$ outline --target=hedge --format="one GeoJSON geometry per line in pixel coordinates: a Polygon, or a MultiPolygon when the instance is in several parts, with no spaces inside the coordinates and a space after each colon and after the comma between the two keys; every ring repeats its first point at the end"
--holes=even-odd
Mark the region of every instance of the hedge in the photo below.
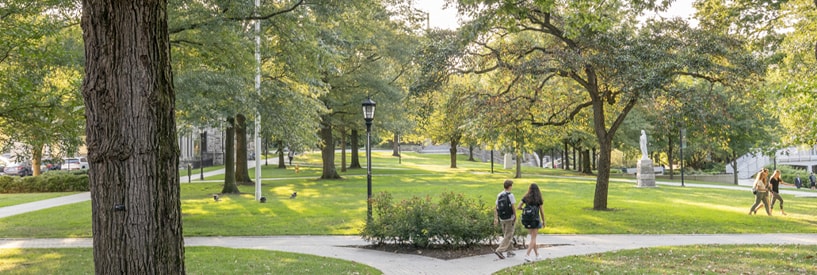
{"type": "MultiPolygon", "coordinates": [[[[466,198],[463,194],[443,193],[438,200],[434,200],[430,197],[415,197],[395,203],[390,194],[384,192],[376,195],[372,198],[373,212],[372,222],[366,224],[361,232],[362,239],[375,244],[399,244],[425,248],[434,245],[456,248],[461,247],[467,247],[497,240],[497,236],[501,236],[501,229],[493,224],[493,200],[489,205],[480,200],[466,198]]],[[[527,232],[517,223],[516,236],[524,236],[527,232]]]]}
{"type": "Polygon", "coordinates": [[[0,176],[0,193],[26,193],[49,192],[73,192],[90,191],[87,172],[81,170],[77,172],[50,171],[39,176],[26,177],[4,176],[0,176]]]}

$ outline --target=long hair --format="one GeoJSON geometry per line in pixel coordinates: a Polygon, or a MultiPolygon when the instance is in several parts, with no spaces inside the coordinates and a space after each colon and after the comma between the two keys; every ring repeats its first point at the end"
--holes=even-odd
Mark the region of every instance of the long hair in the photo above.
{"type": "Polygon", "coordinates": [[[776,178],[774,179],[780,180],[781,175],[781,171],[779,170],[775,170],[772,175],[771,178],[776,178]]]}
{"type": "Polygon", "coordinates": [[[768,169],[764,168],[762,170],[757,173],[755,182],[753,183],[757,186],[758,182],[762,182],[764,186],[765,185],[767,184],[768,169]]]}
{"type": "Polygon", "coordinates": [[[541,193],[539,188],[537,184],[533,183],[534,184],[531,184],[527,192],[524,196],[523,199],[527,204],[534,205],[542,205],[543,201],[541,193]]]}

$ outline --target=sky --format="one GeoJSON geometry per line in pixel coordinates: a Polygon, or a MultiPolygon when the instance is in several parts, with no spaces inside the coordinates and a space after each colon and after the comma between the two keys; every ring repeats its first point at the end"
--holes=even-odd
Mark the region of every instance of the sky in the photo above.
{"type": "MultiPolygon", "coordinates": [[[[432,28],[454,29],[458,26],[457,17],[457,13],[455,8],[444,9],[445,0],[414,0],[414,4],[416,8],[429,12],[429,22],[432,28]]],[[[694,12],[692,5],[693,0],[675,0],[672,5],[666,13],[661,13],[662,16],[669,17],[677,16],[686,19],[690,18],[694,12]]]]}

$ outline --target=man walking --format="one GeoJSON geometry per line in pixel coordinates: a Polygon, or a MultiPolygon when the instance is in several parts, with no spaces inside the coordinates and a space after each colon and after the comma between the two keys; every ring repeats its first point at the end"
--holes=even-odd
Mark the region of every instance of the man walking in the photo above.
{"type": "Polygon", "coordinates": [[[817,180],[813,172],[811,172],[809,177],[810,183],[810,189],[815,189],[816,183],[817,185],[817,180]]]}
{"type": "Polygon", "coordinates": [[[511,192],[513,181],[511,180],[505,180],[503,184],[504,190],[498,194],[496,202],[494,222],[495,226],[498,222],[501,226],[503,234],[503,238],[499,246],[495,251],[495,253],[500,259],[504,259],[506,256],[502,254],[505,252],[508,257],[512,257],[515,255],[512,251],[511,244],[514,234],[514,227],[516,219],[516,215],[514,207],[515,203],[515,198],[511,192]]]}

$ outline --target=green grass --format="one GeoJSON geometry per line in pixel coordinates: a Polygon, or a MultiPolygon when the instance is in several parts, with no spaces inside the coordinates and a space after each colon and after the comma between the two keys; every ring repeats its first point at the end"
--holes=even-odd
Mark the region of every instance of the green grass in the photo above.
{"type": "Polygon", "coordinates": [[[0,207],[5,207],[20,204],[43,200],[58,197],[76,194],[76,192],[55,192],[53,193],[26,193],[4,194],[0,193],[0,207]]]}
{"type": "MultiPolygon", "coordinates": [[[[746,215],[755,198],[747,189],[739,191],[718,189],[663,186],[656,188],[636,188],[634,183],[615,180],[610,183],[608,199],[609,211],[592,211],[596,178],[562,170],[523,167],[523,179],[515,179],[514,192],[520,199],[530,182],[539,184],[543,191],[548,227],[540,231],[545,234],[620,234],[765,233],[817,233],[817,198],[797,198],[783,193],[788,216],[754,216],[746,215]]],[[[362,226],[366,215],[366,169],[338,170],[342,180],[316,180],[321,174],[319,154],[312,153],[295,157],[301,172],[296,174],[292,165],[283,170],[272,164],[263,168],[263,194],[269,199],[265,205],[254,201],[253,186],[238,186],[246,194],[221,196],[221,201],[215,202],[211,196],[221,191],[223,175],[180,185],[185,236],[324,235],[356,235],[362,226]],[[293,190],[298,192],[297,199],[288,199],[293,190]]],[[[778,273],[815,273],[815,246],[714,246],[667,247],[631,250],[547,260],[501,271],[516,274],[566,274],[619,273],[654,274],[698,273],[755,273],[760,270],[778,273]]],[[[490,163],[467,161],[465,156],[459,156],[457,169],[449,168],[449,155],[404,152],[401,165],[390,152],[373,153],[373,189],[375,193],[387,191],[397,200],[419,195],[436,197],[443,192],[456,192],[491,203],[501,188],[502,181],[514,175],[497,163],[492,174],[490,163]]],[[[295,274],[299,272],[331,274],[372,274],[378,271],[341,261],[312,256],[269,251],[218,248],[188,247],[186,251],[188,272],[192,274],[246,274],[295,274]]],[[[91,202],[83,202],[0,219],[0,236],[11,238],[34,237],[38,238],[91,237],[91,202]]],[[[23,274],[83,274],[92,272],[91,249],[0,249],[0,273],[23,274]]],[[[0,194],[1,203],[11,205],[56,196],[61,194],[0,194]]]]}
{"type": "Polygon", "coordinates": [[[495,274],[813,274],[817,273],[817,246],[811,245],[690,245],[692,246],[660,247],[640,249],[549,259],[505,269],[495,274]]]}
{"type": "MultiPolygon", "coordinates": [[[[344,260],[285,252],[245,249],[234,249],[215,247],[186,247],[185,252],[185,263],[187,274],[382,274],[378,270],[364,265],[344,260]]],[[[94,274],[94,266],[91,248],[62,248],[60,249],[0,249],[0,273],[7,274],[94,274]]]]}
{"type": "MultiPolygon", "coordinates": [[[[777,232],[800,233],[817,233],[817,199],[784,195],[788,216],[779,216],[779,209],[773,217],[746,215],[754,199],[752,192],[719,189],[663,186],[656,188],[636,188],[634,183],[612,181],[609,188],[608,203],[609,211],[592,211],[595,180],[591,177],[562,178],[552,174],[564,175],[567,171],[524,167],[523,179],[515,179],[514,192],[520,199],[530,182],[539,184],[543,191],[548,227],[541,231],[546,234],[614,234],[771,233],[777,232]]],[[[340,180],[317,180],[322,170],[311,161],[317,161],[317,154],[298,157],[296,162],[302,165],[300,173],[295,174],[292,168],[282,169],[272,166],[264,168],[263,194],[269,199],[265,204],[254,202],[254,186],[239,186],[245,194],[221,196],[221,201],[215,202],[212,196],[222,189],[221,181],[185,183],[181,185],[184,236],[320,235],[356,235],[364,224],[366,213],[366,169],[353,169],[340,173],[345,178],[340,180]],[[293,191],[299,192],[297,199],[288,199],[293,191]]],[[[448,155],[404,153],[401,165],[387,152],[374,152],[373,167],[373,193],[389,191],[397,200],[419,195],[437,197],[440,193],[454,191],[490,204],[501,189],[502,180],[512,177],[511,171],[495,167],[495,174],[490,174],[490,163],[466,161],[462,155],[457,169],[448,168],[448,155]]],[[[0,236],[50,238],[91,236],[91,203],[83,202],[0,219],[0,236]]]]}

